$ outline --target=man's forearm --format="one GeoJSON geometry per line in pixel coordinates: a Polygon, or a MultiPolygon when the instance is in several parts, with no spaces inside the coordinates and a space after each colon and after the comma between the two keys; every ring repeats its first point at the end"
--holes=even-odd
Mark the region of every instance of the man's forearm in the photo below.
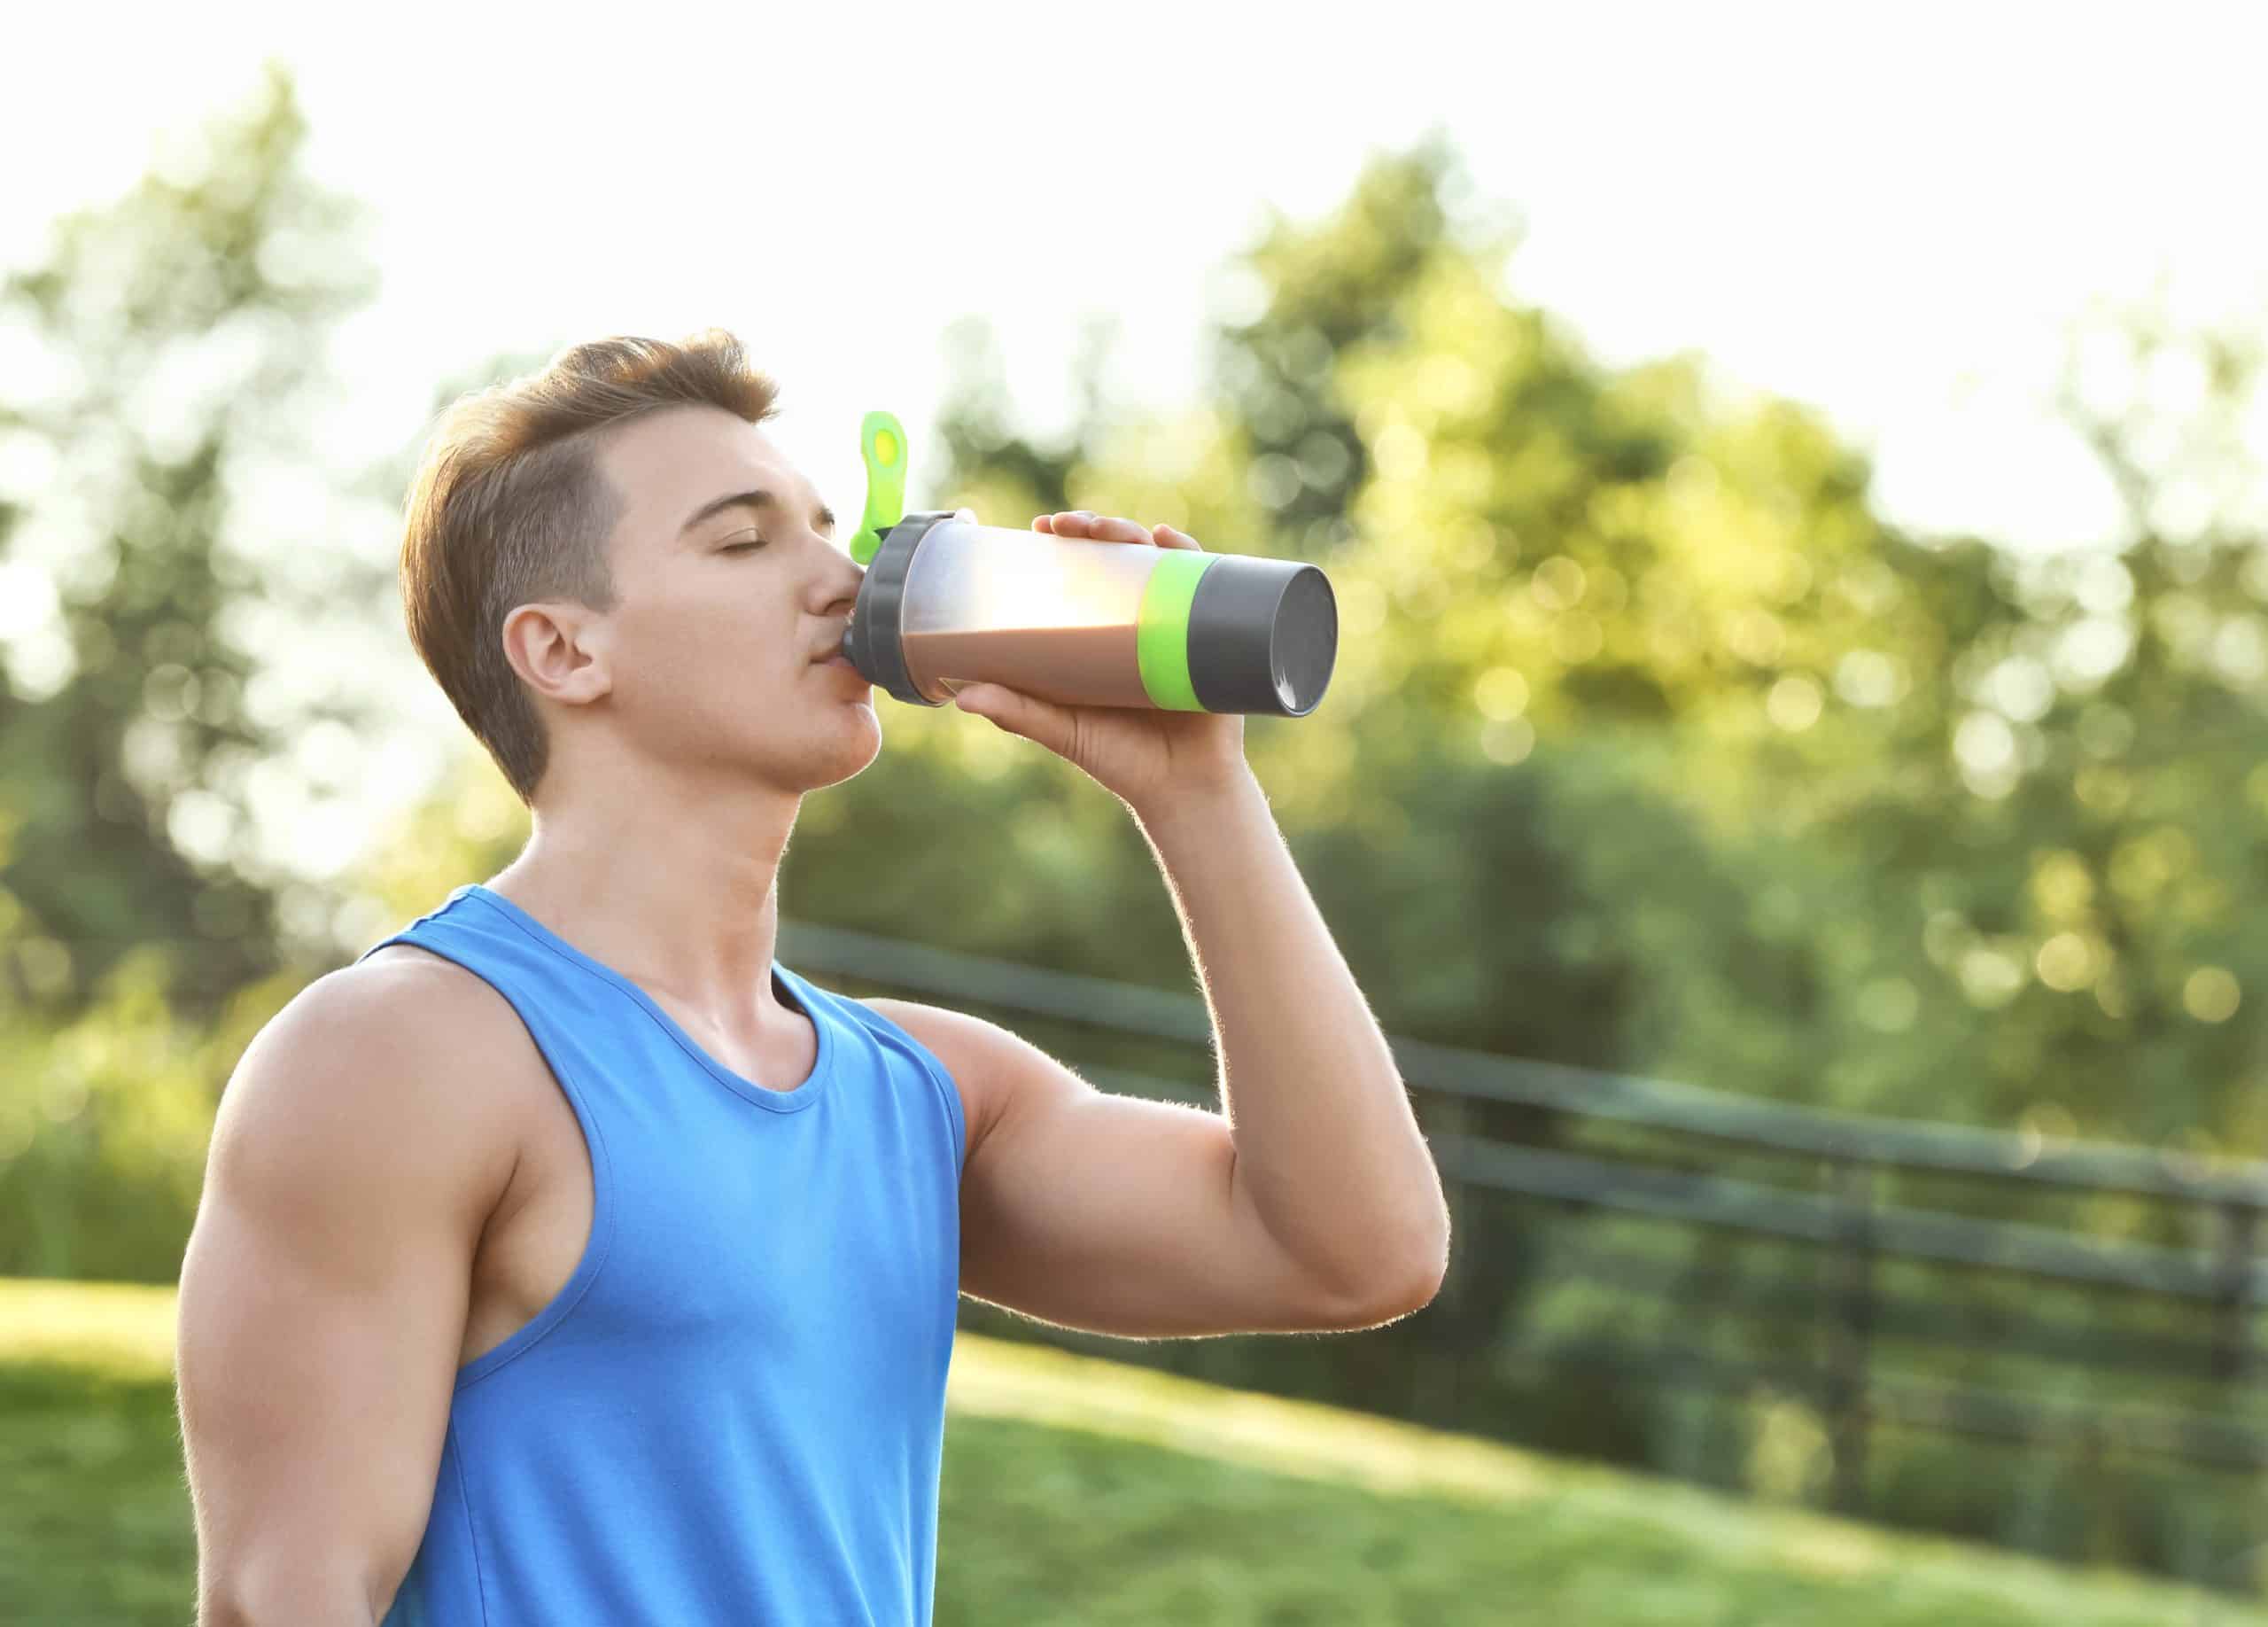
{"type": "Polygon", "coordinates": [[[1449,1219],[1440,1180],[1387,1043],[1293,862],[1257,780],[1247,773],[1231,791],[1136,813],[1165,873],[1208,1000],[1221,1053],[1223,1108],[1237,1148],[1234,1176],[1278,1242],[1340,1292],[1355,1296],[1431,1289],[1446,1265],[1449,1219]]]}

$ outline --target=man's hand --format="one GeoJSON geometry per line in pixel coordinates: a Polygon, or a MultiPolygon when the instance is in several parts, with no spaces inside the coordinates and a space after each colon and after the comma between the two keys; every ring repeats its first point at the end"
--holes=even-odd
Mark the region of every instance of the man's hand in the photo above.
{"type": "MultiPolygon", "coordinates": [[[[1138,815],[1163,810],[1189,798],[1215,794],[1232,786],[1249,771],[1244,751],[1244,719],[1241,715],[1139,708],[1061,705],[991,683],[976,683],[959,690],[953,704],[1058,753],[1121,798],[1138,815]]],[[[1061,538],[1200,550],[1197,541],[1169,525],[1146,528],[1138,522],[1078,510],[1037,517],[1032,528],[1061,538]]]]}

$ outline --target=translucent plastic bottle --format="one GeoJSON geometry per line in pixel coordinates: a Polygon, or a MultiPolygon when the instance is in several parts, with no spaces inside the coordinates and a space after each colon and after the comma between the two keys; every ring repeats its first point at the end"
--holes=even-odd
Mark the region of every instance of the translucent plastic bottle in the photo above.
{"type": "Polygon", "coordinates": [[[1337,642],[1336,599],[1322,570],[1301,562],[1075,539],[978,524],[960,513],[908,514],[882,538],[858,596],[843,652],[866,679],[908,704],[944,705],[962,685],[985,681],[1061,704],[1304,716],[1319,704],[1333,668],[1337,642]]]}

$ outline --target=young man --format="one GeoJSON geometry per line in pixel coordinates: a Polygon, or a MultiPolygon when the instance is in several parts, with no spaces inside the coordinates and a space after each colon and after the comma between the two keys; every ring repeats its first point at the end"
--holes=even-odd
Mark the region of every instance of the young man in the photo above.
{"type": "MultiPolygon", "coordinates": [[[[619,339],[569,349],[540,374],[461,401],[435,432],[410,496],[401,570],[409,629],[421,657],[533,813],[532,838],[516,860],[301,993],[249,1046],[223,1098],[179,1295],[179,1394],[199,1544],[202,1623],[925,1623],[929,1621],[944,1396],[959,1292],[1058,1324],[1134,1338],[1363,1328],[1425,1304],[1445,1271],[1449,1226],[1440,1183],[1386,1045],[1282,844],[1231,716],[1060,707],[987,686],[959,705],[1064,756],[1123,801],[1156,851],[1213,1011],[1223,1074],[1221,1113],[1103,1094],[1012,1032],[950,1009],[828,993],[775,961],[776,872],[804,794],[846,781],[877,756],[882,728],[867,685],[835,653],[861,580],[818,495],[762,431],[776,393],[726,334],[675,344],[619,339]]],[[[1075,512],[1033,522],[1060,537],[1195,548],[1184,533],[1075,512]]]]}

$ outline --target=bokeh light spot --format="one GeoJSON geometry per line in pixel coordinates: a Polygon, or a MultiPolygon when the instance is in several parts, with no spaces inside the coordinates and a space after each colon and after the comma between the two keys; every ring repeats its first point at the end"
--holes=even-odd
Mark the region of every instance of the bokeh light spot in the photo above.
{"type": "Polygon", "coordinates": [[[2041,946],[2035,959],[2035,968],[2042,984],[2058,992],[2070,993],[2085,988],[2093,978],[2094,955],[2086,939],[2078,932],[2066,930],[2050,937],[2041,946]]]}
{"type": "Polygon", "coordinates": [[[1818,720],[1823,707],[1823,694],[1818,682],[1805,674],[1788,674],[1774,684],[1767,697],[1766,709],[1770,720],[1780,728],[1794,734],[1808,728],[1818,720]]]}
{"type": "Polygon", "coordinates": [[[2234,1015],[2241,1001],[2241,989],[2237,979],[2229,969],[2218,966],[2203,966],[2193,972],[2183,986],[2183,1006],[2189,1015],[2199,1021],[2215,1024],[2227,1020],[2234,1015]]]}

